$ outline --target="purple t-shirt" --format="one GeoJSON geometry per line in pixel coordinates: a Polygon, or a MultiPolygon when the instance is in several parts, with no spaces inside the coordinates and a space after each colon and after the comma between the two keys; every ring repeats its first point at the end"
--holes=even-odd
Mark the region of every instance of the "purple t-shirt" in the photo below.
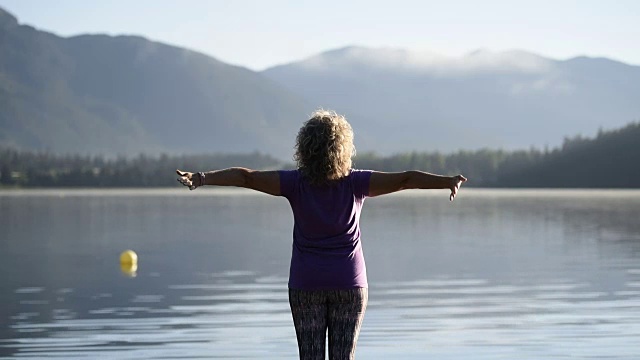
{"type": "Polygon", "coordinates": [[[294,216],[293,243],[289,282],[289,288],[309,290],[320,289],[347,289],[368,287],[365,263],[361,246],[359,221],[363,203],[368,194],[371,171],[359,170],[351,170],[350,175],[336,183],[328,186],[313,186],[306,181],[298,170],[279,171],[281,194],[289,200],[294,216]]]}

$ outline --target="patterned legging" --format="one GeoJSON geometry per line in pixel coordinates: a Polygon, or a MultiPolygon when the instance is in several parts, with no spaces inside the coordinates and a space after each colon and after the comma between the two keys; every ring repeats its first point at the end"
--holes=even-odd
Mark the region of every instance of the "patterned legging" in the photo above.
{"type": "Polygon", "coordinates": [[[305,290],[289,289],[289,300],[298,342],[300,360],[325,360],[325,351],[326,333],[328,328],[329,356],[330,360],[348,360],[355,359],[356,342],[358,338],[368,299],[368,292],[366,288],[343,290],[305,290]]]}

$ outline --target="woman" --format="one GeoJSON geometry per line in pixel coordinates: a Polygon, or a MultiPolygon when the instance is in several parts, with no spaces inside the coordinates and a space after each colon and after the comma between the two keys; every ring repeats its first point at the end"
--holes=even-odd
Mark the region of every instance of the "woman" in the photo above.
{"type": "Polygon", "coordinates": [[[258,171],[242,168],[232,168],[202,173],[178,172],[180,182],[192,190],[202,185],[235,186],[252,189],[276,196],[283,196],[290,202],[294,218],[293,243],[289,281],[289,301],[297,337],[300,359],[324,359],[327,328],[330,359],[354,359],[355,348],[368,299],[366,270],[361,246],[359,220],[364,198],[387,194],[406,189],[450,189],[450,201],[455,197],[461,184],[468,179],[460,175],[450,177],[435,175],[419,171],[391,173],[351,169],[351,159],[355,154],[352,128],[344,117],[334,112],[319,110],[304,124],[297,135],[295,158],[299,169],[290,171],[258,171]]]}

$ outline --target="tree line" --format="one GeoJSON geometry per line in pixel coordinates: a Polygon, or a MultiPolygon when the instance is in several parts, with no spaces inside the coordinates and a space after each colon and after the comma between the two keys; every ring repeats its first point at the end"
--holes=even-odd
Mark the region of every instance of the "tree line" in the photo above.
{"type": "Polygon", "coordinates": [[[164,187],[177,185],[175,169],[198,170],[223,168],[233,166],[242,166],[260,169],[278,169],[283,167],[282,162],[270,156],[259,153],[243,154],[219,154],[170,156],[166,154],[155,156],[142,154],[132,158],[123,157],[107,158],[102,156],[58,155],[46,152],[21,151],[14,149],[5,148],[0,150],[0,186],[7,187],[164,187]]]}
{"type": "MultiPolygon", "coordinates": [[[[640,123],[632,123],[623,128],[610,131],[601,131],[593,138],[578,136],[565,139],[562,145],[553,149],[503,150],[483,149],[450,153],[428,152],[413,152],[384,156],[371,153],[358,154],[354,159],[354,167],[382,171],[399,171],[415,169],[436,173],[452,175],[462,173],[470,179],[469,186],[488,187],[615,187],[640,188],[640,132],[640,123]]],[[[7,187],[157,187],[178,186],[174,170],[178,168],[193,171],[211,170],[235,166],[240,166],[258,169],[288,169],[296,166],[291,162],[285,162],[268,155],[257,152],[249,154],[211,154],[171,156],[164,154],[153,156],[143,154],[133,158],[122,157],[110,158],[99,156],[59,155],[46,152],[24,151],[4,147],[0,152],[0,186],[7,187]]]]}

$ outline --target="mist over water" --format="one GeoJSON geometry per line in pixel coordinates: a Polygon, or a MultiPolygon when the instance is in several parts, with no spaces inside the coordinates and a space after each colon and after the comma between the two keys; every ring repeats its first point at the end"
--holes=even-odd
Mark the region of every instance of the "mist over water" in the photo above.
{"type": "MultiPolygon", "coordinates": [[[[296,341],[288,306],[286,290],[293,220],[286,200],[245,191],[221,189],[159,190],[36,190],[0,191],[0,358],[157,359],[208,358],[297,359],[296,341]],[[134,249],[140,257],[137,277],[128,277],[119,270],[118,255],[125,249],[134,249]]],[[[452,204],[444,191],[410,192],[366,200],[362,216],[363,243],[370,283],[369,304],[358,346],[359,359],[635,359],[640,351],[640,254],[640,191],[552,190],[498,190],[464,189],[452,204]]]]}

